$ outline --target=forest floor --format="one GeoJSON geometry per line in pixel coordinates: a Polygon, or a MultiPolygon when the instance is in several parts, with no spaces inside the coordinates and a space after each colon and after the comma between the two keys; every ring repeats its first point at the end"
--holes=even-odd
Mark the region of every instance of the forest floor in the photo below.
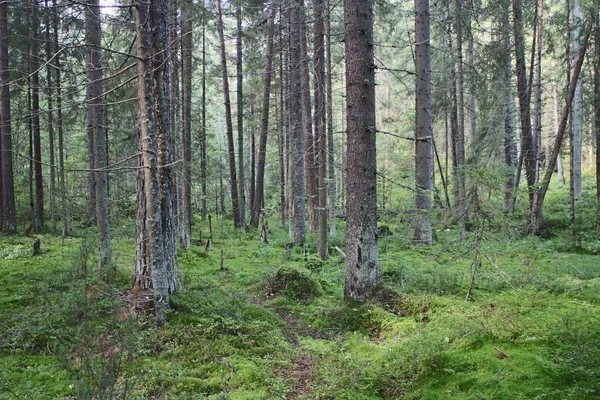
{"type": "MultiPolygon", "coordinates": [[[[49,235],[40,236],[43,254],[31,256],[32,237],[0,237],[0,399],[409,399],[597,399],[600,392],[600,243],[592,232],[594,202],[584,198],[579,224],[574,231],[567,226],[564,200],[557,198],[547,205],[548,230],[544,238],[524,236],[519,228],[522,220],[482,220],[464,241],[458,240],[456,228],[438,223],[436,244],[428,249],[410,243],[410,226],[398,217],[388,217],[389,234],[379,241],[385,288],[364,306],[343,301],[344,259],[337,251],[324,263],[316,258],[312,235],[303,249],[286,250],[287,231],[273,228],[269,245],[260,241],[259,232],[234,233],[228,221],[216,219],[213,251],[206,253],[202,245],[179,251],[182,289],[173,295],[167,323],[159,329],[154,328],[151,319],[135,311],[130,290],[133,260],[132,225],[126,225],[114,234],[114,256],[118,273],[115,282],[106,285],[96,270],[93,234],[82,231],[64,241],[49,235]],[[472,299],[465,300],[472,271],[476,274],[472,299]],[[225,270],[220,270],[222,248],[225,270]]],[[[329,244],[343,248],[343,226],[329,244]]],[[[207,230],[202,221],[197,221],[193,231],[207,230]]]]}

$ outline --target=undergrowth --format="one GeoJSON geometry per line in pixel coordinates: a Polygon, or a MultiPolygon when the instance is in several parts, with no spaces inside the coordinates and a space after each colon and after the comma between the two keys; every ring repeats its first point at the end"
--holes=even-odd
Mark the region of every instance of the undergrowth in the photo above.
{"type": "Polygon", "coordinates": [[[131,240],[126,232],[114,238],[116,280],[106,284],[96,267],[95,244],[85,232],[62,241],[42,234],[42,255],[31,255],[32,238],[4,237],[0,238],[0,399],[266,399],[289,398],[322,399],[589,399],[600,397],[600,270],[596,258],[600,245],[592,230],[593,200],[585,197],[580,201],[581,213],[573,226],[566,223],[565,201],[553,194],[545,211],[551,236],[525,237],[515,216],[487,215],[466,240],[458,241],[456,228],[441,220],[436,226],[436,244],[428,249],[409,242],[410,221],[403,212],[388,212],[379,243],[384,285],[365,305],[343,300],[344,257],[335,247],[343,249],[343,230],[331,240],[330,259],[323,261],[316,258],[316,238],[310,235],[304,248],[287,249],[287,230],[272,228],[269,245],[260,241],[259,232],[235,233],[225,221],[216,221],[213,251],[207,253],[202,245],[178,251],[183,280],[182,290],[173,295],[167,323],[158,330],[147,316],[135,312],[128,300],[133,257],[131,240]],[[473,291],[469,302],[464,299],[473,277],[473,291]],[[475,248],[478,261],[473,269],[475,248]]]}

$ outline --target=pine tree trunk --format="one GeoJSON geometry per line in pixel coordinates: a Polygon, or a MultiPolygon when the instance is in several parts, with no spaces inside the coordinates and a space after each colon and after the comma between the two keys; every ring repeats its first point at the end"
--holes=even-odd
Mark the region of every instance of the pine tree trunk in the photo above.
{"type": "Polygon", "coordinates": [[[327,150],[328,156],[327,160],[328,184],[328,193],[329,199],[328,204],[329,226],[329,234],[333,237],[336,233],[336,188],[335,165],[334,140],[333,107],[332,84],[332,62],[331,39],[331,33],[330,0],[325,0],[325,7],[326,57],[326,108],[327,113],[326,117],[327,125],[327,150]]]}
{"type": "Polygon", "coordinates": [[[201,191],[202,196],[201,205],[201,216],[202,220],[206,220],[208,214],[207,203],[207,152],[206,129],[206,23],[206,9],[205,0],[203,0],[202,8],[202,84],[201,105],[202,109],[201,116],[200,147],[200,169],[201,191]]]}
{"type": "MultiPolygon", "coordinates": [[[[49,142],[50,184],[49,192],[50,202],[50,214],[52,235],[57,235],[56,202],[56,177],[55,154],[55,143],[54,104],[53,79],[52,75],[53,67],[47,64],[46,69],[46,81],[47,89],[46,91],[48,111],[47,109],[48,135],[49,142]]],[[[46,12],[44,16],[45,32],[45,46],[46,58],[49,60],[53,56],[52,45],[50,13],[46,12]]],[[[49,7],[48,0],[44,0],[46,9],[49,7]]]]}
{"type": "Polygon", "coordinates": [[[34,167],[35,191],[33,229],[35,233],[41,233],[44,228],[44,197],[42,167],[41,143],[40,120],[39,81],[39,44],[38,31],[39,27],[38,6],[36,0],[30,0],[31,11],[30,30],[29,34],[30,44],[30,58],[31,106],[31,123],[33,147],[33,161],[34,167]]]}
{"type": "Polygon", "coordinates": [[[374,0],[346,0],[344,7],[345,27],[346,78],[347,98],[347,136],[348,140],[347,159],[348,166],[347,191],[346,262],[346,270],[344,296],[363,303],[381,283],[381,274],[378,256],[377,233],[377,174],[376,139],[375,90],[374,69],[373,16],[374,0]]]}
{"type": "Polygon", "coordinates": [[[595,21],[594,40],[595,45],[594,52],[594,105],[594,121],[596,148],[596,158],[595,162],[596,166],[596,190],[597,208],[596,229],[596,233],[600,238],[600,0],[596,0],[594,6],[595,21]]]}
{"type": "Polygon", "coordinates": [[[521,132],[521,148],[522,158],[524,162],[527,181],[530,204],[532,210],[534,202],[536,178],[536,157],[532,134],[530,104],[530,96],[526,72],[524,43],[522,1],[520,0],[513,0],[513,10],[514,22],[513,28],[517,82],[517,86],[521,132]]]}
{"type": "Polygon", "coordinates": [[[415,26],[415,37],[416,43],[415,58],[416,86],[415,153],[416,189],[415,202],[416,210],[414,234],[415,242],[429,246],[433,243],[431,217],[433,182],[433,155],[432,146],[433,138],[432,121],[430,105],[430,49],[429,0],[418,0],[415,4],[416,17],[415,26]]]}
{"type": "Polygon", "coordinates": [[[134,289],[147,293],[152,297],[157,323],[162,324],[166,320],[165,310],[168,306],[169,296],[176,288],[177,262],[174,237],[171,190],[172,186],[169,147],[169,117],[168,108],[170,93],[168,22],[169,11],[167,0],[138,0],[136,10],[138,73],[138,91],[140,166],[138,177],[138,214],[136,222],[136,253],[134,281],[134,289]]]}
{"type": "Polygon", "coordinates": [[[230,188],[232,200],[232,209],[234,225],[237,229],[241,227],[240,201],[238,189],[238,184],[236,166],[234,143],[230,96],[226,54],[222,13],[221,6],[221,0],[215,0],[217,16],[217,28],[219,37],[220,49],[221,68],[223,84],[223,89],[225,112],[226,131],[228,146],[228,156],[230,175],[230,188]]]}
{"type": "Polygon", "coordinates": [[[319,257],[323,260],[328,259],[327,200],[327,143],[326,120],[326,105],[325,92],[326,88],[325,65],[325,15],[327,11],[324,0],[314,0],[314,15],[315,19],[314,28],[314,43],[315,97],[315,121],[316,157],[318,174],[317,175],[317,184],[318,242],[318,247],[319,257]]]}
{"type": "Polygon", "coordinates": [[[246,225],[246,207],[245,184],[244,147],[244,126],[243,103],[243,85],[242,34],[242,8],[239,4],[236,8],[237,31],[236,44],[236,58],[237,80],[237,123],[238,145],[239,190],[239,224],[242,230],[245,231],[246,225]]]}
{"type": "Polygon", "coordinates": [[[459,226],[459,234],[460,238],[464,238],[466,234],[465,223],[467,216],[466,182],[465,171],[466,164],[465,157],[465,118],[464,95],[463,58],[463,46],[462,22],[463,0],[455,0],[455,5],[454,26],[456,38],[455,55],[455,75],[456,97],[456,134],[454,138],[456,173],[455,183],[456,187],[455,192],[457,196],[457,207],[459,226]]]}
{"type": "Polygon", "coordinates": [[[86,48],[87,52],[86,63],[86,71],[87,81],[86,90],[88,109],[87,113],[88,121],[88,134],[92,134],[88,141],[93,144],[92,161],[94,189],[95,197],[89,200],[94,204],[98,233],[99,265],[101,269],[107,268],[111,263],[110,234],[108,184],[108,173],[106,169],[108,162],[106,134],[105,111],[103,93],[103,75],[101,61],[101,41],[102,33],[101,29],[99,0],[87,0],[86,11],[86,48]]]}
{"type": "Polygon", "coordinates": [[[193,1],[185,1],[182,5],[182,34],[181,43],[182,81],[182,142],[183,164],[183,178],[181,184],[181,207],[180,212],[182,216],[181,223],[181,241],[182,246],[188,248],[191,244],[191,237],[192,233],[191,228],[192,215],[191,206],[191,187],[192,177],[191,173],[192,163],[192,86],[192,54],[193,38],[192,31],[193,27],[191,7],[193,6],[193,1]]]}
{"type": "Polygon", "coordinates": [[[58,34],[59,30],[58,28],[59,22],[58,17],[57,0],[53,0],[53,39],[55,74],[56,95],[57,109],[57,119],[56,123],[57,127],[58,141],[59,173],[62,222],[61,236],[64,240],[68,232],[68,221],[66,188],[64,159],[65,155],[64,146],[63,115],[62,106],[62,91],[61,68],[59,49],[58,34]]]}
{"type": "Polygon", "coordinates": [[[264,200],[264,185],[266,154],[266,150],[268,135],[271,87],[272,75],[273,47],[274,25],[278,2],[277,0],[273,0],[269,7],[269,13],[267,25],[266,54],[266,60],[261,120],[261,128],[259,141],[258,158],[256,176],[256,183],[252,211],[251,222],[251,226],[258,228],[261,211],[264,200]]]}
{"type": "Polygon", "coordinates": [[[293,0],[291,4],[290,19],[290,77],[289,104],[288,110],[290,115],[290,142],[291,161],[290,176],[292,192],[292,225],[294,244],[300,246],[304,244],[306,236],[305,221],[306,217],[305,200],[306,196],[305,173],[305,153],[303,125],[303,99],[302,94],[303,90],[302,81],[303,70],[302,47],[301,43],[304,32],[301,25],[303,20],[302,0],[293,0]]]}
{"type": "MultiPolygon", "coordinates": [[[[572,105],[571,126],[571,170],[570,168],[571,177],[570,181],[572,186],[572,206],[574,215],[574,202],[581,197],[582,191],[582,158],[583,136],[583,97],[581,80],[578,80],[572,105]]],[[[571,60],[571,65],[574,66],[578,55],[580,47],[579,43],[581,32],[581,8],[579,0],[573,0],[573,8],[572,12],[573,20],[573,29],[571,33],[571,52],[569,56],[571,60]]]]}
{"type": "Polygon", "coordinates": [[[2,222],[0,230],[7,233],[16,233],[17,229],[14,183],[13,154],[10,91],[9,83],[10,79],[8,43],[8,21],[7,12],[8,4],[5,0],[0,3],[0,136],[0,147],[2,154],[0,158],[1,184],[0,206],[2,209],[2,222]]]}

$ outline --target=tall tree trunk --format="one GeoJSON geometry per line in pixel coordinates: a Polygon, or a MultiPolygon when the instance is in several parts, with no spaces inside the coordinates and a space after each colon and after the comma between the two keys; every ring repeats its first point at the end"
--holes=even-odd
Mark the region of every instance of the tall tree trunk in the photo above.
{"type": "Polygon", "coordinates": [[[503,142],[505,164],[508,170],[507,177],[505,184],[504,201],[504,212],[509,213],[514,212],[516,196],[515,190],[516,184],[516,175],[515,171],[516,161],[516,151],[514,123],[514,110],[513,106],[514,102],[514,93],[512,89],[512,70],[511,43],[510,39],[511,35],[510,18],[510,0],[505,0],[502,4],[502,14],[500,20],[500,32],[503,51],[502,76],[502,86],[504,89],[501,108],[504,116],[504,138],[503,142]]]}
{"type": "Polygon", "coordinates": [[[336,187],[335,170],[334,137],[333,110],[332,85],[332,61],[331,38],[331,19],[330,0],[325,0],[325,7],[326,57],[326,109],[327,113],[326,117],[327,125],[327,142],[328,164],[327,168],[328,176],[328,193],[329,199],[328,204],[329,226],[329,234],[333,237],[336,233],[336,187]]]}
{"type": "Polygon", "coordinates": [[[416,210],[414,234],[414,241],[429,246],[433,243],[431,217],[433,182],[433,155],[432,146],[433,138],[432,121],[430,105],[430,49],[429,0],[418,0],[415,4],[416,19],[415,24],[415,34],[416,45],[415,58],[416,84],[415,153],[416,189],[415,202],[416,210]]]}
{"type": "Polygon", "coordinates": [[[108,268],[111,262],[109,208],[108,187],[108,174],[107,167],[108,163],[104,99],[103,92],[103,76],[101,60],[101,42],[102,32],[101,28],[99,0],[87,0],[86,11],[86,38],[87,60],[86,67],[87,85],[86,89],[88,110],[87,114],[88,120],[88,134],[93,135],[89,140],[93,145],[93,169],[95,189],[95,198],[89,199],[94,203],[98,233],[99,267],[103,269],[108,268]]]}
{"type": "Polygon", "coordinates": [[[62,91],[61,68],[59,49],[58,34],[59,30],[58,28],[59,22],[58,15],[57,0],[53,0],[52,4],[53,8],[53,41],[55,73],[56,96],[57,110],[57,119],[56,123],[57,127],[58,139],[59,173],[61,206],[62,224],[61,235],[64,240],[68,232],[68,221],[66,187],[64,160],[65,155],[64,146],[63,114],[62,105],[62,91]]]}
{"type": "MultiPolygon", "coordinates": [[[[559,111],[558,92],[555,84],[552,91],[553,99],[553,107],[554,125],[555,135],[559,134],[558,133],[559,125],[559,111]]],[[[564,172],[563,168],[562,155],[562,151],[559,151],[557,158],[557,177],[559,181],[563,184],[565,183],[564,172]]],[[[549,146],[547,154],[550,154],[551,150],[551,146],[549,146]]]]}
{"type": "Polygon", "coordinates": [[[363,303],[381,283],[381,272],[378,257],[377,232],[377,167],[376,144],[375,83],[374,77],[373,0],[346,0],[344,7],[345,27],[346,78],[347,96],[347,132],[348,142],[347,157],[348,167],[347,188],[348,192],[346,238],[346,268],[344,296],[363,303]]]}
{"type": "Polygon", "coordinates": [[[7,15],[8,1],[0,1],[0,136],[0,147],[2,154],[0,158],[1,184],[0,188],[1,192],[0,206],[2,207],[2,226],[0,226],[0,230],[9,233],[16,233],[17,229],[17,224],[15,200],[14,183],[13,155],[10,92],[10,88],[9,84],[10,80],[9,60],[8,43],[8,19],[7,15]]]}
{"type": "Polygon", "coordinates": [[[285,89],[289,88],[288,81],[288,66],[287,62],[289,53],[289,43],[284,42],[284,32],[288,32],[289,28],[285,26],[289,20],[288,11],[290,7],[284,7],[281,1],[279,3],[280,26],[279,33],[279,87],[279,122],[278,136],[280,175],[280,185],[279,185],[281,209],[281,220],[282,226],[285,226],[288,220],[289,200],[287,188],[287,171],[288,159],[287,144],[289,141],[289,132],[287,122],[289,120],[286,108],[286,98],[285,89]]]}
{"type": "Polygon", "coordinates": [[[41,143],[40,120],[39,81],[39,42],[38,31],[39,27],[38,8],[37,0],[30,0],[31,14],[29,37],[30,41],[30,65],[31,99],[32,103],[31,110],[31,122],[33,145],[33,154],[35,185],[35,197],[34,208],[33,231],[40,234],[44,228],[44,197],[42,167],[41,143]]]}
{"type": "Polygon", "coordinates": [[[463,65],[463,47],[462,20],[463,0],[455,0],[454,28],[456,37],[455,56],[455,78],[456,108],[456,133],[453,139],[455,149],[454,162],[456,166],[455,183],[455,193],[457,197],[457,207],[459,226],[459,237],[464,238],[466,234],[465,223],[467,216],[466,182],[465,171],[466,164],[465,159],[465,121],[463,65]]]}
{"type": "Polygon", "coordinates": [[[226,54],[223,23],[221,4],[221,0],[215,0],[217,16],[217,28],[219,37],[220,49],[221,68],[223,84],[223,89],[225,112],[226,131],[228,146],[228,155],[231,185],[232,209],[234,226],[240,229],[241,225],[240,201],[238,189],[238,184],[236,166],[234,143],[230,96],[226,54]]]}
{"type": "Polygon", "coordinates": [[[201,191],[202,196],[201,205],[201,216],[202,220],[206,220],[208,212],[207,207],[207,152],[206,129],[206,23],[206,7],[205,0],[203,0],[202,5],[202,84],[201,105],[202,109],[201,114],[200,149],[200,169],[201,191]]]}
{"type": "Polygon", "coordinates": [[[238,145],[239,190],[239,201],[240,227],[245,231],[246,223],[246,202],[245,189],[246,185],[245,181],[244,148],[244,126],[243,103],[243,51],[242,44],[243,46],[242,15],[242,8],[240,4],[236,8],[237,31],[236,42],[236,58],[237,80],[237,123],[238,145]]]}
{"type": "Polygon", "coordinates": [[[266,150],[268,136],[269,118],[270,100],[272,73],[273,49],[274,25],[278,2],[277,0],[272,0],[269,9],[269,13],[267,25],[266,60],[261,120],[261,128],[259,142],[257,170],[256,173],[256,182],[251,219],[251,226],[258,228],[259,221],[262,205],[264,201],[264,184],[265,172],[266,150]]]}
{"type": "Polygon", "coordinates": [[[316,211],[317,195],[317,173],[315,144],[316,142],[313,130],[313,118],[310,85],[310,73],[307,40],[307,30],[304,0],[300,0],[300,20],[298,21],[301,31],[300,42],[301,60],[301,75],[302,121],[304,146],[306,193],[306,198],[309,228],[314,233],[317,229],[317,215],[316,211]]]}
{"type": "Polygon", "coordinates": [[[530,233],[535,234],[539,233],[543,223],[542,212],[542,207],[556,163],[563,139],[567,124],[569,114],[569,110],[572,104],[576,90],[576,86],[579,79],[592,28],[591,21],[582,40],[578,58],[574,67],[573,75],[569,83],[565,107],[563,111],[560,123],[552,150],[551,154],[549,155],[547,168],[539,190],[536,192],[530,218],[530,233]]]}
{"type": "Polygon", "coordinates": [[[326,88],[325,65],[325,15],[327,11],[326,5],[324,0],[314,0],[314,62],[315,78],[314,82],[315,90],[315,121],[316,157],[318,173],[317,176],[317,197],[318,229],[318,247],[319,257],[323,260],[328,259],[327,200],[327,143],[326,120],[326,103],[325,94],[326,88]]]}
{"type": "Polygon", "coordinates": [[[138,73],[138,91],[140,166],[138,177],[138,214],[136,226],[136,265],[134,277],[134,288],[139,291],[146,292],[152,297],[157,323],[161,324],[166,320],[165,310],[168,306],[169,296],[176,288],[177,261],[174,236],[171,192],[172,188],[170,158],[168,142],[169,128],[168,108],[170,93],[168,26],[169,11],[167,0],[138,0],[136,10],[138,73]]]}
{"type": "Polygon", "coordinates": [[[289,176],[293,174],[291,180],[293,212],[292,221],[294,244],[302,246],[306,237],[305,222],[306,217],[305,200],[306,195],[305,176],[305,154],[303,125],[303,99],[302,94],[303,90],[302,83],[303,68],[302,49],[302,38],[304,31],[302,27],[303,17],[303,0],[293,0],[291,4],[290,19],[290,85],[289,96],[290,132],[291,167],[289,176]]]}
{"type": "Polygon", "coordinates": [[[533,141],[536,157],[535,163],[536,177],[536,182],[539,181],[539,177],[541,172],[541,165],[542,125],[542,93],[543,89],[542,84],[542,66],[543,14],[544,0],[537,0],[537,36],[536,40],[537,42],[535,68],[535,86],[534,120],[533,141]]]}
{"type": "Polygon", "coordinates": [[[513,28],[517,82],[517,87],[519,103],[519,109],[521,132],[521,148],[522,158],[524,162],[527,181],[530,204],[530,209],[533,208],[534,201],[536,177],[536,158],[532,134],[530,106],[530,97],[528,81],[526,73],[526,69],[523,25],[522,4],[521,0],[513,0],[513,9],[514,23],[513,28]]]}
{"type": "Polygon", "coordinates": [[[596,188],[597,208],[596,229],[596,233],[600,238],[600,0],[596,0],[594,6],[595,21],[594,40],[595,45],[594,52],[594,122],[596,146],[596,158],[595,162],[596,166],[596,188]]]}
{"type": "MultiPolygon", "coordinates": [[[[577,83],[573,100],[571,119],[571,167],[570,171],[571,175],[571,184],[572,198],[571,200],[573,213],[572,218],[574,218],[575,201],[581,197],[582,191],[582,158],[583,136],[583,97],[581,79],[577,83]]],[[[578,56],[580,47],[579,44],[581,32],[581,26],[582,22],[581,15],[582,14],[579,0],[572,0],[572,22],[573,20],[571,35],[570,57],[572,66],[574,66],[578,56]]]]}
{"type": "MultiPolygon", "coordinates": [[[[50,201],[50,214],[52,235],[57,235],[56,202],[56,177],[55,154],[55,144],[54,103],[53,78],[53,67],[47,64],[46,69],[46,78],[47,88],[46,92],[48,109],[47,114],[49,147],[50,189],[49,193],[50,201]]],[[[51,15],[47,11],[44,16],[45,32],[45,47],[46,57],[49,61],[53,55],[51,29],[51,15]]],[[[45,7],[48,11],[49,7],[48,0],[45,0],[45,7]]]]}
{"type": "Polygon", "coordinates": [[[181,184],[181,207],[180,212],[182,216],[180,229],[182,246],[188,248],[191,244],[191,237],[192,233],[191,228],[192,215],[191,206],[191,184],[192,178],[191,174],[192,160],[192,115],[191,111],[192,95],[192,54],[193,38],[192,31],[193,27],[191,7],[193,6],[193,1],[185,1],[182,5],[182,30],[181,49],[182,71],[182,114],[183,119],[182,134],[183,172],[183,178],[181,184]]]}

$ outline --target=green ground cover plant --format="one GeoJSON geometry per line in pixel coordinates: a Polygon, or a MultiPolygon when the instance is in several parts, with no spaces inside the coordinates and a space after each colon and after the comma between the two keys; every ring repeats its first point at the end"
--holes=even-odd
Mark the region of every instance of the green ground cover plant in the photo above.
{"type": "MultiPolygon", "coordinates": [[[[547,213],[552,235],[531,238],[520,233],[518,221],[494,218],[498,226],[482,225],[478,242],[473,230],[465,241],[458,241],[455,227],[439,221],[436,244],[430,248],[413,245],[405,238],[409,223],[393,216],[385,224],[389,231],[379,241],[385,286],[365,305],[354,304],[343,299],[344,259],[333,247],[328,261],[316,259],[315,238],[310,237],[304,248],[286,249],[287,231],[273,227],[269,245],[260,241],[259,232],[237,233],[224,221],[216,226],[212,252],[199,245],[179,252],[183,289],[174,295],[167,323],[159,329],[131,302],[130,289],[133,248],[129,228],[114,234],[117,279],[108,285],[97,275],[94,236],[84,230],[62,243],[60,238],[41,235],[42,255],[32,256],[30,237],[1,237],[0,248],[0,399],[507,399],[592,399],[600,396],[600,268],[597,261],[598,243],[587,215],[594,206],[589,198],[575,226],[563,224],[565,201],[557,195],[549,199],[547,213]],[[464,300],[471,278],[475,248],[478,254],[472,299],[464,300]],[[222,270],[220,248],[224,255],[222,270]]],[[[342,229],[331,245],[343,247],[342,229]]]]}

